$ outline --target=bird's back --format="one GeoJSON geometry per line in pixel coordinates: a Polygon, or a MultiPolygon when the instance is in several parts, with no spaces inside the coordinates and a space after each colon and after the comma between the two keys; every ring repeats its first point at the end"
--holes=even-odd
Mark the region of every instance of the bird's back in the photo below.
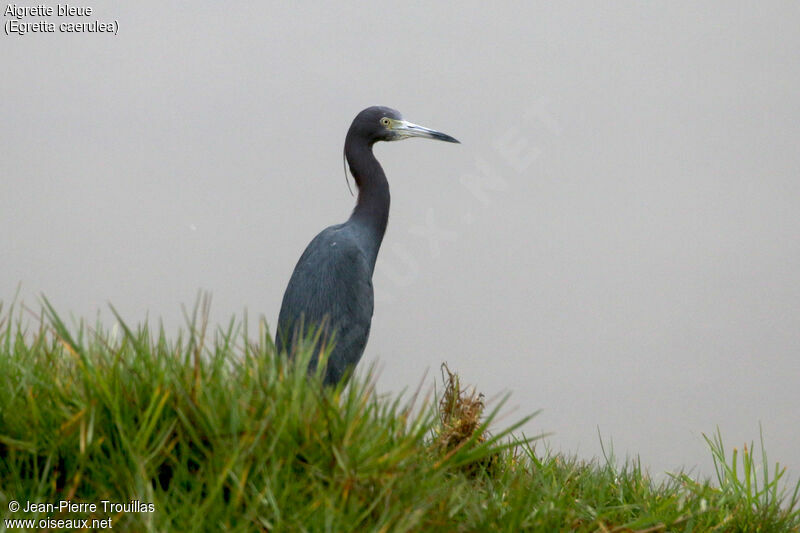
{"type": "MultiPolygon", "coordinates": [[[[369,333],[373,307],[372,268],[357,231],[349,223],[328,227],[312,240],[298,261],[285,292],[279,316],[276,337],[276,345],[279,351],[286,349],[292,356],[296,342],[305,338],[310,328],[323,326],[322,341],[333,339],[334,347],[329,357],[324,382],[331,384],[338,382],[356,365],[363,353],[369,333]]],[[[311,363],[316,366],[317,358],[316,352],[311,363]]]]}

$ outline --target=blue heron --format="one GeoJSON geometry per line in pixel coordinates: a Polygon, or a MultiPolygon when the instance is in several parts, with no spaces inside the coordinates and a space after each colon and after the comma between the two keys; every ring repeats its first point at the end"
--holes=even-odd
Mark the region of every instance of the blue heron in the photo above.
{"type": "Polygon", "coordinates": [[[386,107],[376,106],[361,111],[352,122],[345,139],[344,153],[358,188],[357,204],[347,222],[326,228],[313,239],[302,254],[293,272],[283,298],[276,335],[276,347],[279,352],[286,350],[291,358],[295,355],[298,346],[315,328],[318,335],[309,367],[312,371],[318,363],[319,352],[329,341],[333,345],[325,368],[324,383],[332,386],[346,378],[362,357],[368,338],[374,308],[372,277],[377,257],[387,225],[390,205],[389,186],[383,169],[373,154],[372,147],[375,142],[400,140],[412,137],[422,137],[455,143],[459,142],[451,136],[405,121],[397,111],[386,107]]]}

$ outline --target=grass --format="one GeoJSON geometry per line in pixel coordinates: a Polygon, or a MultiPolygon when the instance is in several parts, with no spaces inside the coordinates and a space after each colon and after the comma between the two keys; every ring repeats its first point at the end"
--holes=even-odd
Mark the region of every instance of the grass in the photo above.
{"type": "MultiPolygon", "coordinates": [[[[208,333],[202,311],[190,317],[188,331],[172,339],[146,325],[108,330],[79,323],[68,327],[47,303],[37,319],[26,319],[22,312],[0,311],[0,513],[3,519],[33,520],[26,529],[59,528],[55,520],[89,520],[110,519],[115,531],[583,531],[648,532],[671,531],[777,532],[800,531],[799,487],[782,489],[783,470],[754,455],[752,444],[726,455],[719,432],[706,439],[717,466],[717,480],[697,480],[682,472],[656,484],[635,460],[618,465],[613,457],[587,462],[543,449],[540,442],[515,434],[530,416],[498,430],[493,423],[504,402],[486,413],[482,396],[461,386],[457,376],[444,366],[441,397],[422,399],[419,393],[394,397],[377,394],[369,374],[345,387],[323,389],[320,375],[308,377],[301,363],[309,357],[307,349],[294,364],[276,355],[265,324],[254,337],[235,321],[208,333]],[[9,512],[11,502],[55,503],[55,510],[9,512]],[[96,511],[72,511],[56,508],[61,500],[97,504],[96,511]],[[102,500],[128,506],[103,510],[102,500]]],[[[0,530],[12,530],[11,522],[3,521],[0,530]]]]}

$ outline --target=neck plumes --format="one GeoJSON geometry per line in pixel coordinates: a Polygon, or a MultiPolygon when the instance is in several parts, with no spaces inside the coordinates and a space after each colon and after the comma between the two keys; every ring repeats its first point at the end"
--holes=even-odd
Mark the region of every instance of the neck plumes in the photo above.
{"type": "Polygon", "coordinates": [[[345,143],[345,155],[358,188],[358,197],[356,206],[350,218],[349,222],[357,227],[358,233],[363,236],[363,244],[373,266],[387,226],[390,203],[390,195],[388,183],[384,171],[372,152],[372,145],[362,140],[352,138],[349,134],[345,143]]]}

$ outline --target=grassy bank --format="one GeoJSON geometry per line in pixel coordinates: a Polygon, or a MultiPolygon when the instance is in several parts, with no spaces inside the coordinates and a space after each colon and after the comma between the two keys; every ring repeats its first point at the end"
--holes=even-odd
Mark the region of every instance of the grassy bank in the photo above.
{"type": "Polygon", "coordinates": [[[727,454],[718,433],[707,440],[719,471],[715,480],[698,480],[681,473],[655,484],[636,461],[617,466],[612,459],[588,462],[551,452],[515,433],[526,419],[506,427],[488,426],[501,407],[486,413],[481,398],[464,390],[454,373],[443,372],[444,382],[437,399],[411,394],[393,398],[377,394],[368,378],[355,380],[347,387],[324,391],[318,376],[309,380],[305,372],[277,357],[266,327],[252,333],[233,322],[221,329],[206,331],[205,321],[195,316],[185,334],[172,338],[147,327],[67,325],[48,307],[36,318],[18,311],[0,312],[0,515],[3,519],[32,520],[33,527],[5,522],[0,529],[38,529],[43,524],[58,530],[57,520],[109,520],[116,531],[799,531],[800,509],[796,487],[782,491],[781,469],[767,463],[766,456],[753,457],[752,445],[727,454]],[[96,504],[95,510],[59,508],[61,500],[96,504]],[[28,503],[54,503],[54,509],[24,510],[28,503]],[[22,510],[9,512],[11,502],[19,502],[22,510]]]}

